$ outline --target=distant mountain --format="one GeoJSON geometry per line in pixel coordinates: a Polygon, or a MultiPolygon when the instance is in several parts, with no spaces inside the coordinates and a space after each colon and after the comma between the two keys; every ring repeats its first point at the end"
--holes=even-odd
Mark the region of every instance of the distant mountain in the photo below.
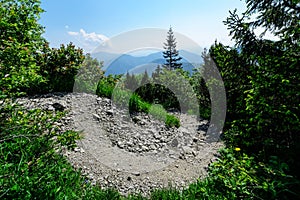
{"type": "MultiPolygon", "coordinates": [[[[151,74],[154,69],[159,65],[161,65],[165,63],[162,52],[158,52],[143,56],[134,56],[126,54],[121,55],[104,52],[93,53],[92,56],[100,61],[104,61],[104,68],[107,74],[124,74],[128,72],[134,71],[134,73],[142,73],[146,70],[151,74]]],[[[184,58],[180,61],[183,63],[183,69],[192,73],[193,68],[198,67],[204,62],[199,52],[199,55],[183,50],[179,50],[179,55],[184,58]]]]}

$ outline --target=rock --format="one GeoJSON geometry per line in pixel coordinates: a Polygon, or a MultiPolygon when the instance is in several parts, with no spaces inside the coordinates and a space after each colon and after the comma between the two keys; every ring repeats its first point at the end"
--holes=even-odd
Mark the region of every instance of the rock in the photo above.
{"type": "Polygon", "coordinates": [[[124,143],[119,141],[120,142],[117,142],[118,147],[120,148],[124,148],[124,143]]]}
{"type": "Polygon", "coordinates": [[[48,105],[50,106],[46,109],[49,111],[55,111],[55,109],[52,105],[48,105]]]}
{"type": "Polygon", "coordinates": [[[96,114],[92,114],[94,119],[99,120],[102,118],[100,116],[96,114]]]}
{"type": "Polygon", "coordinates": [[[111,114],[112,116],[114,112],[112,111],[114,110],[107,110],[106,113],[111,116],[111,114]]]}
{"type": "Polygon", "coordinates": [[[176,138],[172,140],[171,145],[173,147],[177,147],[178,145],[178,140],[176,138]]]}
{"type": "Polygon", "coordinates": [[[140,172],[133,172],[132,174],[136,176],[140,176],[140,172]]]}
{"type": "Polygon", "coordinates": [[[66,106],[60,103],[56,102],[57,103],[53,103],[52,106],[53,107],[54,107],[56,111],[65,111],[63,110],[67,107],[66,106]]]}
{"type": "Polygon", "coordinates": [[[141,120],[137,117],[135,116],[133,117],[132,118],[133,122],[137,123],[138,122],[141,120]]]}
{"type": "Polygon", "coordinates": [[[193,141],[195,144],[198,140],[198,138],[194,137],[193,140],[193,141]]]}

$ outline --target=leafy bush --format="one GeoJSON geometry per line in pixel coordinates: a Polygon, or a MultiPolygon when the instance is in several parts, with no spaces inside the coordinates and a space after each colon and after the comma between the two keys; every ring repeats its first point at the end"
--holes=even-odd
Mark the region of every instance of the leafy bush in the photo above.
{"type": "Polygon", "coordinates": [[[129,101],[129,109],[130,113],[137,112],[143,112],[148,113],[149,109],[151,105],[148,103],[142,100],[142,98],[136,94],[132,94],[129,101]]]}
{"type": "Polygon", "coordinates": [[[180,127],[180,120],[176,117],[172,115],[168,115],[170,114],[166,115],[166,120],[165,122],[167,127],[178,127],[176,128],[180,127]]]}
{"type": "Polygon", "coordinates": [[[292,29],[297,34],[300,29],[287,25],[296,19],[299,23],[299,12],[295,12],[295,7],[275,1],[261,1],[264,3],[252,3],[255,1],[248,0],[248,9],[253,11],[244,13],[243,18],[240,18],[236,12],[232,12],[225,23],[230,27],[232,36],[237,42],[238,49],[229,48],[217,43],[209,51],[217,64],[223,78],[227,93],[227,125],[225,129],[225,134],[226,142],[233,146],[243,146],[246,153],[255,156],[258,161],[267,162],[270,156],[276,156],[285,161],[292,170],[293,175],[300,177],[299,170],[300,164],[299,159],[300,139],[299,135],[300,129],[299,107],[300,103],[299,93],[300,89],[299,70],[299,59],[297,55],[300,48],[299,43],[285,39],[291,37],[285,32],[292,29]],[[258,37],[252,32],[257,28],[264,28],[268,31],[269,27],[274,27],[274,34],[279,36],[279,41],[272,41],[258,37]],[[249,17],[255,12],[264,17],[254,18],[249,22],[242,20],[249,17]],[[279,17],[278,11],[288,9],[292,12],[282,13],[291,16],[285,18],[279,17]],[[283,23],[278,23],[281,19],[283,23]],[[267,5],[272,4],[270,8],[267,5]]]}
{"type": "Polygon", "coordinates": [[[113,100],[118,106],[128,106],[129,112],[132,114],[136,112],[142,112],[151,114],[154,118],[165,121],[166,125],[169,127],[178,127],[180,126],[180,122],[178,118],[172,115],[168,114],[167,113],[163,107],[158,107],[144,100],[136,93],[131,94],[129,91],[120,87],[116,87],[116,83],[120,80],[120,76],[116,76],[108,75],[110,76],[101,78],[98,84],[96,94],[103,97],[110,98],[111,98],[113,94],[113,100]],[[130,104],[126,105],[126,103],[130,104]]]}
{"type": "Polygon", "coordinates": [[[214,184],[209,187],[217,188],[219,193],[229,197],[227,199],[241,199],[245,198],[270,199],[287,199],[294,198],[298,195],[291,191],[292,187],[298,184],[295,178],[287,175],[288,165],[279,161],[278,157],[270,157],[269,163],[257,162],[254,157],[251,157],[241,152],[239,148],[235,148],[234,150],[224,149],[221,153],[221,159],[211,165],[209,173],[209,179],[214,184]]]}
{"type": "Polygon", "coordinates": [[[43,11],[39,6],[39,1],[33,0],[35,1],[25,0],[20,1],[14,0],[15,1],[0,0],[0,28],[1,32],[0,37],[0,94],[4,94],[14,96],[24,94],[47,80],[39,73],[39,67],[36,62],[35,58],[38,51],[41,51],[44,40],[41,36],[43,32],[43,27],[38,24],[39,15],[43,11]]]}
{"type": "Polygon", "coordinates": [[[162,105],[158,104],[152,104],[150,107],[148,112],[150,112],[148,113],[154,116],[158,116],[156,118],[160,119],[158,120],[166,121],[166,117],[168,114],[167,112],[162,105]]]}
{"type": "Polygon", "coordinates": [[[97,85],[99,81],[104,75],[104,71],[100,69],[103,67],[103,63],[100,63],[97,59],[93,59],[90,55],[91,54],[87,54],[84,61],[77,74],[75,80],[74,91],[78,92],[95,93],[97,89],[97,85]]]}
{"type": "Polygon", "coordinates": [[[193,200],[202,199],[221,199],[219,200],[228,199],[228,200],[235,199],[296,199],[300,195],[297,189],[299,185],[299,181],[287,174],[287,165],[283,163],[276,157],[271,157],[269,163],[257,162],[255,158],[242,153],[243,150],[239,148],[229,149],[221,149],[219,159],[209,166],[209,176],[192,184],[186,189],[181,192],[172,188],[159,190],[155,190],[151,195],[151,199],[195,199],[193,200]]]}
{"type": "Polygon", "coordinates": [[[1,89],[0,93],[12,96],[27,94],[31,94],[63,91],[68,92],[72,91],[74,84],[74,79],[84,58],[81,49],[75,49],[74,45],[70,44],[66,46],[62,45],[59,49],[50,49],[48,44],[42,36],[44,29],[38,22],[40,13],[44,11],[40,8],[40,1],[36,0],[11,0],[13,1],[2,0],[0,3],[0,19],[1,17],[0,28],[1,32],[0,37],[0,81],[1,89]]]}
{"type": "Polygon", "coordinates": [[[100,79],[97,86],[96,94],[99,96],[105,97],[107,98],[111,98],[112,95],[116,84],[118,81],[120,77],[119,76],[115,76],[109,75],[110,76],[105,76],[100,79]]]}
{"type": "Polygon", "coordinates": [[[66,46],[62,44],[59,49],[55,48],[50,49],[47,45],[44,46],[43,53],[40,54],[37,60],[40,67],[40,74],[47,79],[47,84],[40,86],[39,91],[44,93],[51,92],[72,92],[75,82],[75,78],[78,72],[85,57],[84,57],[82,49],[76,47],[71,43],[66,46]]]}

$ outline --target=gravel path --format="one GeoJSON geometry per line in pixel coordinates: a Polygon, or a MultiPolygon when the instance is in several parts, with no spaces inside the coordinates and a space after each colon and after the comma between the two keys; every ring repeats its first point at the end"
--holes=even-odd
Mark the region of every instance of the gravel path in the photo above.
{"type": "Polygon", "coordinates": [[[181,122],[181,127],[169,129],[165,127],[164,123],[154,119],[152,116],[141,114],[131,117],[121,110],[115,108],[109,99],[101,98],[91,94],[77,93],[61,94],[59,93],[19,99],[18,102],[29,108],[39,107],[43,109],[55,111],[60,108],[69,111],[68,115],[61,120],[57,125],[63,130],[70,129],[81,131],[84,138],[78,142],[78,147],[73,151],[65,151],[64,153],[75,169],[82,169],[83,173],[92,184],[98,184],[104,188],[111,187],[115,188],[122,194],[136,193],[140,192],[144,195],[148,195],[151,190],[170,186],[180,189],[186,188],[190,183],[194,182],[199,178],[203,178],[207,174],[206,169],[210,162],[216,158],[217,151],[222,145],[220,142],[216,143],[210,143],[206,142],[206,131],[208,127],[208,122],[204,120],[197,120],[195,117],[183,114],[177,114],[181,122]]]}

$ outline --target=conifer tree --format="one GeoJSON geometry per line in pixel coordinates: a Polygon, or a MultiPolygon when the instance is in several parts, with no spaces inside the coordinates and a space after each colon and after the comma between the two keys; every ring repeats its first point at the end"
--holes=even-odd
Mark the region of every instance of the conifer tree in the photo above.
{"type": "Polygon", "coordinates": [[[147,83],[148,83],[149,79],[149,76],[147,70],[145,70],[144,74],[141,81],[141,85],[143,85],[147,83]]]}
{"type": "Polygon", "coordinates": [[[165,68],[171,70],[182,68],[182,63],[180,63],[181,58],[182,59],[179,55],[179,53],[177,49],[176,48],[176,39],[173,32],[172,28],[171,26],[168,32],[166,43],[164,43],[164,47],[165,51],[163,52],[163,56],[166,60],[165,64],[164,65],[165,68]]]}

